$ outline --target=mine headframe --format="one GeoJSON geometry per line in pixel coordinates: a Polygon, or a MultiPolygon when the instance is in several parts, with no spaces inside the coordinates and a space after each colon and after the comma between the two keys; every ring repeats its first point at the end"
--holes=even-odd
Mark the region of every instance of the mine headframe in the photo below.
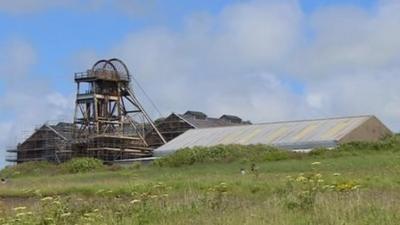
{"type": "Polygon", "coordinates": [[[166,142],[164,138],[160,133],[132,90],[130,85],[132,78],[127,66],[119,59],[114,58],[109,60],[101,60],[95,63],[92,68],[84,72],[75,74],[75,81],[77,85],[76,103],[74,121],[75,126],[73,151],[78,156],[85,156],[94,157],[109,161],[123,159],[151,156],[152,152],[151,145],[145,141],[145,134],[150,130],[155,131],[162,142],[166,142]]]}

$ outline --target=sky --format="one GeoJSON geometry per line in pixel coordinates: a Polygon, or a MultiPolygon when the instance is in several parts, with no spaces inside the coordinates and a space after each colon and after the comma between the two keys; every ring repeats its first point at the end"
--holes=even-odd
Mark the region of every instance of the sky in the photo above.
{"type": "MultiPolygon", "coordinates": [[[[262,122],[360,115],[375,115],[396,132],[400,129],[400,25],[400,0],[203,0],[199,1],[163,0],[0,0],[0,167],[4,166],[5,150],[21,141],[36,127],[45,122],[71,121],[73,117],[75,88],[73,74],[90,68],[98,59],[117,57],[125,61],[134,77],[164,116],[172,112],[182,113],[189,109],[202,111],[211,116],[234,114],[256,123],[262,122]]],[[[136,84],[134,89],[151,115],[155,118],[160,115],[136,84]]]]}

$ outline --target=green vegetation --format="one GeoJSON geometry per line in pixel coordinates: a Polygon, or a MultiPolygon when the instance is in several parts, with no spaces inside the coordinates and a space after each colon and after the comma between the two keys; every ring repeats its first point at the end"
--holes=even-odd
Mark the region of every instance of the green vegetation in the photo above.
{"type": "Polygon", "coordinates": [[[100,170],[104,168],[102,161],[97,159],[91,158],[77,158],[69,161],[64,164],[66,170],[70,173],[81,173],[85,172],[96,171],[100,170]]]}
{"type": "Polygon", "coordinates": [[[68,174],[83,173],[93,171],[104,171],[109,170],[114,168],[112,167],[105,167],[101,161],[96,159],[90,158],[76,158],[65,163],[57,165],[52,163],[46,162],[29,162],[6,168],[0,171],[0,177],[7,178],[25,177],[34,176],[52,176],[64,174],[68,174]]]}
{"type": "Polygon", "coordinates": [[[319,149],[307,154],[288,152],[260,145],[250,146],[218,146],[211,148],[198,148],[180,151],[175,154],[156,161],[151,165],[134,164],[126,167],[110,166],[103,166],[99,161],[90,159],[78,159],[59,165],[44,163],[28,163],[5,169],[0,172],[0,176],[8,178],[6,183],[0,185],[0,224],[272,224],[277,225],[288,224],[398,224],[400,207],[400,138],[396,136],[377,143],[355,143],[343,145],[334,150],[319,149]]]}

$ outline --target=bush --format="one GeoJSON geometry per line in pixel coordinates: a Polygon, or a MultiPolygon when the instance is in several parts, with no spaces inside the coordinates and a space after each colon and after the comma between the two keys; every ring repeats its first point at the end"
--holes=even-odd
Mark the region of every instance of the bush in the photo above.
{"type": "Polygon", "coordinates": [[[238,161],[247,163],[252,162],[259,162],[285,160],[289,159],[314,158],[328,158],[348,156],[379,152],[384,151],[389,151],[393,152],[400,151],[400,135],[393,135],[395,136],[388,137],[381,141],[375,142],[355,142],[343,144],[334,149],[320,148],[313,150],[308,154],[282,150],[277,148],[264,145],[251,145],[247,146],[237,145],[221,145],[210,147],[198,147],[181,149],[170,155],[161,158],[155,161],[153,165],[162,166],[177,167],[185,165],[191,165],[197,163],[220,162],[227,162],[238,161]]]}
{"type": "Polygon", "coordinates": [[[168,156],[159,159],[154,162],[154,165],[163,166],[177,167],[185,165],[191,165],[197,163],[222,162],[230,162],[234,161],[251,162],[275,161],[301,157],[301,153],[297,153],[278,149],[273,147],[262,145],[251,145],[247,146],[237,145],[220,145],[212,147],[198,147],[182,149],[168,156]]]}
{"type": "Polygon", "coordinates": [[[91,158],[76,158],[67,162],[62,165],[68,173],[82,173],[87,172],[104,169],[105,167],[102,161],[97,159],[91,158]]]}
{"type": "Polygon", "coordinates": [[[34,176],[46,174],[49,174],[49,172],[53,173],[57,173],[58,172],[57,167],[58,166],[54,164],[46,161],[36,161],[34,162],[27,162],[19,164],[13,166],[9,166],[0,171],[0,177],[5,178],[9,178],[23,176],[29,175],[30,176],[34,176]]]}

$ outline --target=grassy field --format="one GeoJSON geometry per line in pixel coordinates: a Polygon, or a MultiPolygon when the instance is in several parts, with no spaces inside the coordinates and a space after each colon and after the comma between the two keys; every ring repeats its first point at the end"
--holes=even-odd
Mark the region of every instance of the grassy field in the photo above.
{"type": "Polygon", "coordinates": [[[63,165],[53,165],[45,163],[29,164],[3,170],[0,175],[8,178],[7,182],[0,185],[0,224],[247,224],[341,224],[400,224],[400,141],[395,137],[376,144],[359,143],[343,146],[334,151],[318,150],[307,155],[282,152],[263,146],[222,146],[212,149],[197,149],[184,151],[150,165],[134,165],[127,167],[104,167],[95,163],[88,169],[76,162],[63,165]]]}

